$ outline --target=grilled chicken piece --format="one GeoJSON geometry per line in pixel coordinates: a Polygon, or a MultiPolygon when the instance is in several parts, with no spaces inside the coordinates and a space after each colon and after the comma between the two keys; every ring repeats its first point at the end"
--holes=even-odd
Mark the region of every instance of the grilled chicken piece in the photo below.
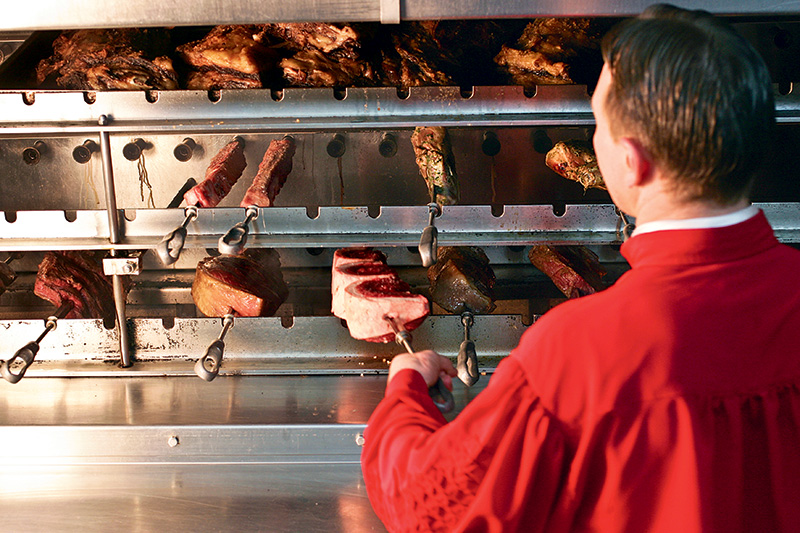
{"type": "Polygon", "coordinates": [[[562,293],[569,298],[575,298],[597,292],[605,288],[601,278],[607,273],[599,262],[597,255],[590,250],[582,246],[569,246],[535,245],[529,252],[528,257],[532,264],[548,276],[562,293]]]}
{"type": "MultiPolygon", "coordinates": [[[[100,318],[106,320],[112,319],[115,315],[115,308],[112,284],[110,278],[104,275],[101,261],[95,253],[82,251],[47,251],[39,266],[33,292],[58,307],[67,302],[73,303],[72,308],[64,318],[100,318]]],[[[125,283],[123,288],[127,291],[130,287],[129,276],[124,276],[125,283]]]]}
{"type": "Polygon", "coordinates": [[[206,171],[204,180],[185,193],[184,198],[188,206],[196,205],[200,207],[215,207],[221,202],[241,176],[246,166],[244,151],[245,142],[241,137],[237,137],[220,150],[212,159],[206,171]]]}
{"type": "Polygon", "coordinates": [[[195,278],[191,291],[195,304],[200,312],[209,317],[217,317],[232,313],[237,316],[265,317],[273,315],[288,296],[288,289],[281,272],[279,255],[275,250],[262,248],[256,249],[251,248],[236,256],[225,255],[205,258],[198,263],[195,278]]]}
{"type": "Polygon", "coordinates": [[[255,38],[260,32],[259,26],[243,25],[220,25],[215,27],[202,39],[182,45],[176,50],[191,70],[187,77],[187,88],[204,90],[219,89],[257,88],[264,87],[262,76],[275,66],[279,56],[276,52],[255,38]]]}
{"type": "Polygon", "coordinates": [[[578,67],[574,72],[582,72],[586,60],[583,56],[598,56],[601,31],[594,28],[590,19],[582,18],[539,18],[528,24],[514,46],[503,45],[500,52],[495,58],[495,62],[508,73],[511,82],[518,85],[531,86],[541,84],[569,84],[579,82],[572,77],[573,65],[578,67]]]}
{"type": "Polygon", "coordinates": [[[585,190],[591,187],[606,190],[607,188],[600,172],[595,154],[591,145],[587,142],[579,140],[558,141],[546,155],[545,162],[547,166],[563,177],[580,183],[585,190]]]}
{"type": "Polygon", "coordinates": [[[416,161],[421,175],[427,184],[431,199],[441,205],[453,205],[458,203],[459,199],[458,179],[456,174],[454,157],[447,132],[444,127],[416,127],[411,137],[416,157],[416,161]]]}
{"type": "Polygon", "coordinates": [[[272,140],[266,151],[251,185],[246,192],[239,206],[244,207],[255,205],[261,207],[272,207],[275,199],[292,169],[292,159],[295,152],[295,143],[292,137],[288,137],[278,140],[272,140]]]}
{"type": "Polygon", "coordinates": [[[121,29],[93,29],[62,32],[53,42],[54,55],[39,62],[36,70],[38,83],[42,84],[52,75],[57,75],[55,82],[59,87],[77,90],[107,90],[178,89],[177,76],[169,56],[169,38],[164,30],[125,28],[121,29]]]}
{"type": "Polygon", "coordinates": [[[431,285],[431,300],[450,313],[460,314],[467,311],[477,314],[489,313],[495,309],[493,286],[495,282],[495,275],[483,250],[477,247],[458,247],[444,246],[437,249],[437,263],[428,269],[427,275],[431,285]]]}

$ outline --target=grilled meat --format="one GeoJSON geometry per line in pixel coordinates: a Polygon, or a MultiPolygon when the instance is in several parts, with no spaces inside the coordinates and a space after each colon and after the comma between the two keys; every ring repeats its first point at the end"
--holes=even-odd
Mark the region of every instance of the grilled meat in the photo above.
{"type": "Polygon", "coordinates": [[[351,283],[344,290],[344,298],[345,318],[350,334],[353,338],[376,342],[389,342],[395,339],[395,335],[391,326],[383,317],[391,316],[408,331],[417,328],[429,313],[428,300],[424,296],[411,292],[411,286],[397,278],[383,278],[351,283]]]}
{"type": "Polygon", "coordinates": [[[557,84],[584,83],[590,79],[596,68],[591,69],[591,73],[585,72],[588,64],[600,62],[599,53],[600,31],[593,26],[590,19],[580,18],[539,18],[528,24],[514,46],[503,45],[500,52],[495,58],[495,62],[506,71],[511,82],[518,85],[531,86],[539,84],[557,84]],[[572,72],[584,74],[581,79],[576,79],[572,72]]]}
{"type": "Polygon", "coordinates": [[[107,90],[178,89],[177,76],[170,58],[166,55],[169,50],[169,41],[165,31],[156,29],[117,29],[103,30],[94,29],[62,32],[53,42],[54,54],[37,65],[37,80],[41,84],[54,74],[56,86],[68,89],[83,90],[107,90]]]}
{"type": "Polygon", "coordinates": [[[569,298],[575,298],[594,293],[605,288],[601,278],[605,275],[606,271],[599,262],[597,255],[590,250],[582,246],[567,246],[535,245],[529,252],[528,257],[532,264],[548,276],[562,293],[569,298]]]}
{"type": "Polygon", "coordinates": [[[495,281],[495,275],[489,264],[489,259],[479,247],[462,247],[442,246],[437,249],[437,262],[427,270],[427,275],[431,286],[431,300],[449,312],[459,314],[469,311],[476,314],[489,313],[495,309],[493,288],[495,281]]]}
{"type": "Polygon", "coordinates": [[[334,255],[332,273],[332,311],[334,315],[345,320],[352,337],[373,342],[388,342],[394,339],[394,333],[390,324],[383,318],[390,315],[409,331],[419,326],[429,312],[428,300],[424,296],[412,293],[410,286],[399,278],[395,271],[385,263],[385,257],[381,252],[368,248],[348,248],[337,250],[334,255]]]}
{"type": "MultiPolygon", "coordinates": [[[[47,251],[39,266],[34,287],[35,294],[59,307],[66,302],[70,302],[74,305],[65,318],[99,318],[110,321],[115,315],[115,308],[112,284],[110,278],[104,275],[101,261],[95,253],[83,251],[47,251]]],[[[130,287],[130,281],[123,285],[126,290],[130,287]]],[[[123,280],[130,280],[126,275],[123,280]]]]}
{"type": "Polygon", "coordinates": [[[295,143],[292,137],[288,137],[278,140],[273,140],[266,151],[251,185],[246,192],[239,206],[244,207],[255,205],[261,207],[268,207],[272,206],[276,197],[292,169],[292,158],[295,152],[295,143]]]}
{"type": "Polygon", "coordinates": [[[441,205],[452,205],[459,202],[459,193],[458,180],[455,169],[455,160],[446,129],[442,127],[416,127],[411,137],[419,170],[428,187],[431,200],[441,205]]]}
{"type": "Polygon", "coordinates": [[[255,249],[251,248],[236,256],[226,255],[205,258],[198,263],[191,293],[198,310],[206,316],[215,317],[231,313],[237,316],[272,316],[288,296],[288,288],[283,278],[280,268],[280,258],[277,252],[271,249],[255,249]]]}
{"type": "Polygon", "coordinates": [[[204,180],[185,193],[184,198],[188,206],[197,205],[201,207],[216,207],[228,193],[240,177],[246,166],[244,151],[244,141],[241,137],[237,137],[220,150],[212,159],[206,171],[204,180]]]}
{"type": "Polygon", "coordinates": [[[255,40],[261,31],[258,26],[238,25],[221,25],[214,27],[203,39],[185,44],[177,48],[177,52],[190,69],[187,78],[187,88],[204,90],[219,89],[259,88],[264,86],[263,79],[275,65],[278,59],[278,54],[260,40],[255,40]]]}
{"type": "Polygon", "coordinates": [[[351,262],[335,267],[332,271],[332,288],[331,293],[332,297],[331,310],[332,314],[340,318],[346,318],[345,298],[344,291],[351,283],[377,279],[398,279],[397,273],[390,267],[386,263],[378,261],[365,261],[361,262],[351,262]]]}
{"type": "Polygon", "coordinates": [[[284,80],[289,86],[310,87],[338,87],[368,85],[374,85],[374,72],[371,62],[366,60],[361,54],[362,42],[370,36],[364,35],[364,31],[370,32],[367,25],[311,23],[274,23],[264,25],[259,39],[276,38],[284,41],[279,47],[288,53],[279,63],[284,80]]]}
{"type": "Polygon", "coordinates": [[[607,189],[599,169],[594,151],[590,143],[579,140],[571,140],[557,142],[546,155],[545,162],[547,166],[563,177],[580,183],[585,190],[591,187],[605,190],[607,189]]]}
{"type": "Polygon", "coordinates": [[[389,35],[389,44],[381,48],[381,77],[383,84],[402,87],[433,85],[454,85],[454,80],[451,73],[455,68],[454,56],[439,44],[435,37],[436,22],[406,22],[394,29],[389,35]]]}

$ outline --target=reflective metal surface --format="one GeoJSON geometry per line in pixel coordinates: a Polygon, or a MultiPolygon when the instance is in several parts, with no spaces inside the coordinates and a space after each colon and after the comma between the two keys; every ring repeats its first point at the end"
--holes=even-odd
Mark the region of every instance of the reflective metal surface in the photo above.
{"type": "MultiPolygon", "coordinates": [[[[547,16],[617,16],[638,14],[652,2],[641,0],[606,0],[578,4],[554,0],[540,0],[534,3],[519,0],[462,2],[451,0],[400,0],[393,2],[378,0],[315,1],[307,0],[292,2],[241,0],[234,2],[219,0],[178,0],[162,3],[154,3],[147,0],[134,0],[106,2],[99,0],[36,0],[30,7],[4,10],[0,29],[50,29],[100,27],[204,25],[227,23],[248,23],[310,21],[359,21],[434,20],[450,18],[493,18],[547,16]]],[[[723,3],[706,0],[688,0],[681,3],[682,7],[707,10],[724,14],[767,14],[798,13],[800,9],[795,3],[775,0],[756,2],[749,0],[733,0],[723,3]]]]}

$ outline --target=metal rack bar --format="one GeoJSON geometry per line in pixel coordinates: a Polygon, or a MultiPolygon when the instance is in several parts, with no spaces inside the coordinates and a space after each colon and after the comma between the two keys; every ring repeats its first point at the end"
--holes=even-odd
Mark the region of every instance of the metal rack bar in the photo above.
{"type": "MultiPolygon", "coordinates": [[[[380,0],[358,0],[324,1],[303,0],[292,2],[249,0],[228,1],[222,0],[176,0],[156,5],[148,0],[36,0],[24,9],[7,10],[0,22],[0,30],[44,30],[48,29],[202,25],[225,24],[258,24],[266,21],[281,22],[319,21],[334,22],[367,22],[372,21],[393,22],[397,20],[429,20],[475,18],[519,18],[541,16],[617,16],[636,15],[650,3],[640,0],[632,1],[604,0],[578,5],[552,0],[540,0],[536,2],[479,0],[475,2],[458,2],[454,0],[398,0],[393,16],[389,17],[380,0]]],[[[755,2],[748,0],[733,0],[723,3],[706,0],[686,0],[681,6],[692,9],[702,9],[721,14],[795,14],[800,12],[796,4],[789,2],[755,2]]]]}
{"type": "MultiPolygon", "coordinates": [[[[459,87],[411,87],[406,97],[400,97],[396,88],[348,88],[340,100],[331,89],[285,89],[277,100],[269,89],[221,90],[218,98],[212,101],[206,91],[116,91],[92,93],[91,99],[82,91],[0,91],[0,137],[54,134],[89,134],[98,132],[98,119],[102,114],[111,117],[113,121],[102,129],[111,133],[173,133],[177,130],[187,133],[244,133],[410,128],[423,123],[433,126],[465,127],[554,126],[586,126],[594,124],[587,87],[582,85],[538,86],[535,95],[528,97],[521,86],[488,87],[478,86],[463,94],[459,87]]],[[[776,94],[776,110],[778,123],[800,124],[800,92],[792,86],[786,94],[776,94]]]]}
{"type": "MultiPolygon", "coordinates": [[[[567,205],[564,214],[556,215],[550,205],[528,205],[508,206],[496,217],[488,205],[466,206],[447,206],[437,221],[440,245],[523,245],[537,243],[563,243],[604,244],[621,243],[617,225],[619,219],[615,206],[608,204],[567,205]]],[[[304,207],[272,207],[260,210],[249,235],[248,246],[294,248],[355,246],[415,246],[427,221],[427,206],[384,206],[373,219],[367,207],[338,207],[320,207],[316,216],[310,217],[304,207]]],[[[123,237],[120,243],[110,245],[108,223],[105,211],[74,211],[68,220],[64,211],[17,211],[12,223],[0,215],[0,251],[37,251],[53,249],[147,249],[155,247],[164,235],[180,224],[184,217],[183,209],[127,209],[121,221],[123,237]]],[[[204,208],[189,226],[184,248],[216,248],[219,237],[242,218],[242,208],[204,208]]],[[[756,203],[770,221],[780,241],[790,243],[800,242],[800,203],[756,203]]]]}

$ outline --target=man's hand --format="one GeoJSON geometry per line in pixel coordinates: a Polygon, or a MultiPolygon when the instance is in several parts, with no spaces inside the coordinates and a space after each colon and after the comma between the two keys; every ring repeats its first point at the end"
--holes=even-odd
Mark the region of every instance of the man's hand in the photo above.
{"type": "Polygon", "coordinates": [[[447,358],[431,350],[424,350],[424,351],[413,353],[405,353],[394,356],[390,365],[389,374],[387,384],[400,371],[404,369],[412,369],[421,373],[426,383],[429,387],[434,385],[440,377],[448,389],[452,390],[452,377],[456,376],[457,372],[451,361],[447,358]]]}

